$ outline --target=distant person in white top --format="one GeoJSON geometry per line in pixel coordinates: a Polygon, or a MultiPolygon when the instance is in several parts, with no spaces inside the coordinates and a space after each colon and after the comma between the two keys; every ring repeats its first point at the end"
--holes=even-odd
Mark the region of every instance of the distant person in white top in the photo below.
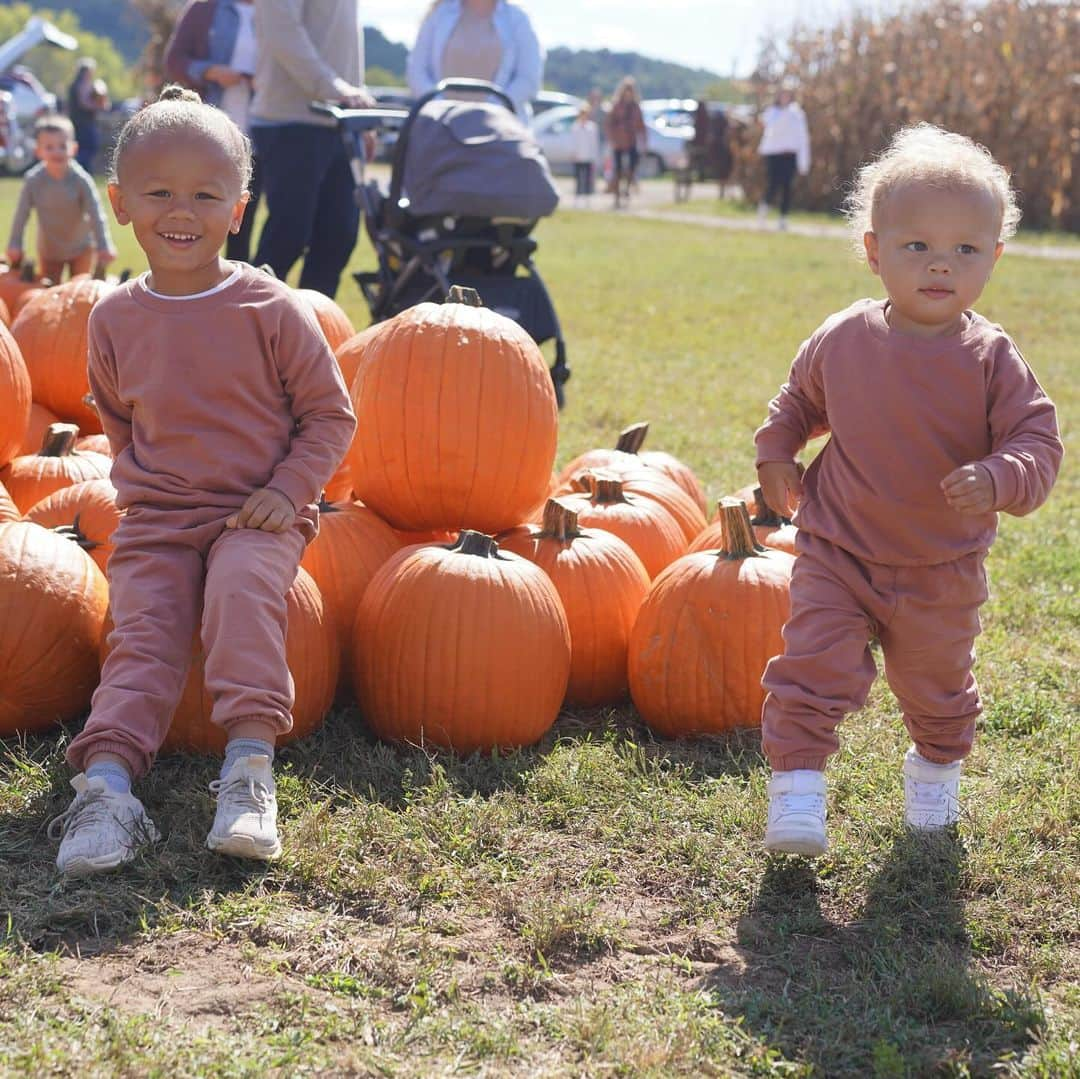
{"type": "Polygon", "coordinates": [[[779,229],[786,229],[790,206],[792,185],[796,172],[801,176],[807,175],[810,167],[810,141],[806,117],[802,108],[795,100],[792,90],[786,87],[778,92],[775,103],[764,110],[761,119],[764,130],[758,153],[765,161],[767,181],[766,192],[758,207],[759,222],[764,223],[770,205],[778,194],[780,198],[779,229]]]}
{"type": "Polygon", "coordinates": [[[418,97],[432,90],[441,80],[449,78],[476,78],[494,83],[508,95],[520,117],[527,122],[531,117],[531,103],[542,86],[544,56],[528,15],[522,7],[507,0],[435,0],[425,16],[408,59],[406,75],[411,92],[418,97]]]}
{"type": "Polygon", "coordinates": [[[594,178],[596,165],[600,158],[600,135],[599,126],[592,117],[592,107],[586,103],[579,112],[571,129],[571,147],[576,186],[575,193],[575,205],[583,202],[588,205],[594,190],[594,178]]]}

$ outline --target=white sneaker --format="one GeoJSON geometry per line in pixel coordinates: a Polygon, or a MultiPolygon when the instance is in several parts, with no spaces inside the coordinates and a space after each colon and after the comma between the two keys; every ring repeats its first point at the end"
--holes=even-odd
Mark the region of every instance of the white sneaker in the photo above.
{"type": "Polygon", "coordinates": [[[235,856],[265,860],[277,859],[282,851],[277,829],[276,788],[269,759],[266,755],[255,755],[237,759],[225,777],[210,782],[210,791],[218,799],[214,822],[206,841],[208,849],[235,856]]]}
{"type": "Polygon", "coordinates": [[[786,216],[781,215],[778,221],[777,227],[779,231],[788,231],[788,221],[786,216]]]}
{"type": "Polygon", "coordinates": [[[58,870],[67,876],[84,876],[116,867],[132,859],[141,845],[159,840],[160,836],[141,803],[133,794],[111,791],[102,777],[87,778],[84,774],[78,774],[70,781],[77,795],[67,810],[53,819],[48,826],[48,837],[61,840],[56,863],[58,870]]]}
{"type": "Polygon", "coordinates": [[[757,212],[757,220],[760,225],[764,225],[766,221],[769,209],[769,204],[762,201],[758,203],[757,212]]]}
{"type": "Polygon", "coordinates": [[[938,830],[955,823],[959,817],[959,786],[961,771],[961,761],[945,764],[937,764],[922,757],[913,746],[905,755],[903,766],[905,794],[905,822],[912,828],[922,830],[938,830]]]}
{"type": "Polygon", "coordinates": [[[766,850],[812,856],[824,853],[828,846],[826,831],[826,784],[823,772],[805,769],[774,773],[767,786],[770,799],[765,844],[766,850]]]}

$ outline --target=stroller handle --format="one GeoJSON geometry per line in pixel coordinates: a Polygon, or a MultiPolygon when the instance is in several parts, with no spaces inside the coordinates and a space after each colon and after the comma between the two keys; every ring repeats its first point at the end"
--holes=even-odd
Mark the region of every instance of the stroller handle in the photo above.
{"type": "Polygon", "coordinates": [[[332,102],[312,101],[309,105],[310,111],[333,118],[343,130],[359,132],[382,130],[396,130],[403,126],[409,115],[408,110],[385,108],[346,108],[332,102]]]}

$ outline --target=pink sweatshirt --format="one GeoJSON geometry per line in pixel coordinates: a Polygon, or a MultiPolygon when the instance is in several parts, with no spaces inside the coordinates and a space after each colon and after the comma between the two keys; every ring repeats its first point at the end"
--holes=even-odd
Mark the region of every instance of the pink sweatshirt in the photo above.
{"type": "Polygon", "coordinates": [[[784,386],[769,405],[769,417],[756,433],[757,462],[791,462],[809,439],[828,432],[832,436],[804,475],[804,493],[795,520],[799,528],[828,540],[864,560],[889,565],[933,565],[989,548],[997,528],[997,510],[1024,516],[1047,499],[1063,456],[1054,407],[1010,338],[999,327],[970,311],[963,332],[946,338],[922,338],[892,330],[885,319],[885,301],[865,299],[830,317],[801,347],[784,386]],[[988,467],[995,487],[994,512],[964,516],[949,507],[938,484],[953,469],[976,461],[988,467]]]}
{"type": "Polygon", "coordinates": [[[154,296],[142,276],[115,289],[95,305],[89,323],[89,380],[115,459],[111,475],[122,508],[138,504],[164,508],[219,507],[223,512],[239,508],[253,491],[269,485],[287,496],[304,518],[318,520],[313,504],[347,451],[356,423],[339,369],[311,313],[288,286],[251,266],[237,263],[238,276],[219,292],[180,301],[154,296]]]}

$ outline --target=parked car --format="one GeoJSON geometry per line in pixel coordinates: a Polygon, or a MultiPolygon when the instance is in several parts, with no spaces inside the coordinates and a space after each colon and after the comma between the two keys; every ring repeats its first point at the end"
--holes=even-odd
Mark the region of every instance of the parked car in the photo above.
{"type": "MultiPolygon", "coordinates": [[[[638,175],[643,178],[653,178],[671,170],[684,167],[687,160],[687,140],[693,136],[693,126],[686,128],[675,126],[668,128],[648,115],[643,108],[646,130],[646,146],[639,163],[638,175]]],[[[551,107],[533,118],[533,132],[553,171],[557,173],[571,173],[573,169],[571,129],[579,110],[577,106],[563,106],[551,107]]]]}

